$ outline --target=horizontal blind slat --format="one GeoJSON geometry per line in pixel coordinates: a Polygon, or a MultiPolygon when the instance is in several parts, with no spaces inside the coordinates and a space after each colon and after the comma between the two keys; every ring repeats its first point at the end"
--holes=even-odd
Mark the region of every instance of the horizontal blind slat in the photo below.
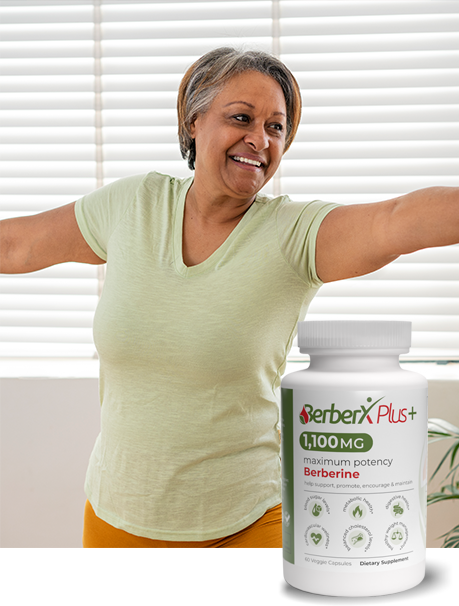
{"type": "Polygon", "coordinates": [[[187,38],[183,45],[177,43],[178,38],[171,39],[149,40],[138,41],[135,45],[128,41],[121,40],[113,41],[103,41],[102,45],[103,57],[142,57],[146,56],[151,57],[165,57],[182,56],[186,53],[189,58],[189,64],[196,60],[205,53],[215,48],[222,46],[222,42],[225,46],[247,47],[250,48],[255,47],[259,50],[271,51],[271,36],[251,36],[245,37],[237,34],[223,37],[193,38],[187,38]]]}
{"type": "MultiPolygon", "coordinates": [[[[328,296],[371,297],[388,297],[392,296],[417,298],[425,296],[429,288],[429,282],[422,280],[399,281],[395,280],[374,281],[362,280],[358,278],[351,279],[325,284],[317,294],[317,298],[328,296]]],[[[431,297],[447,298],[452,297],[459,298],[459,280],[438,280],[430,290],[429,295],[431,297]]]]}
{"type": "Polygon", "coordinates": [[[0,276],[1,297],[5,294],[18,294],[37,295],[50,294],[83,295],[97,295],[97,282],[93,279],[70,279],[62,278],[52,279],[48,278],[32,279],[23,276],[23,274],[9,277],[0,276]]]}
{"type": "Polygon", "coordinates": [[[53,24],[46,24],[46,28],[41,24],[14,24],[0,25],[0,35],[3,47],[8,41],[16,44],[19,42],[25,43],[65,41],[82,41],[93,40],[93,26],[92,22],[84,23],[78,22],[74,22],[70,24],[64,22],[53,24]]]}
{"type": "Polygon", "coordinates": [[[77,127],[94,127],[94,114],[93,110],[87,109],[43,109],[38,108],[34,110],[30,109],[18,110],[5,110],[0,113],[0,127],[9,127],[18,126],[22,128],[27,127],[38,127],[42,129],[45,126],[57,127],[60,126],[67,128],[77,127]]]}
{"type": "Polygon", "coordinates": [[[32,296],[28,294],[15,293],[13,294],[6,294],[2,293],[0,297],[0,310],[16,310],[59,311],[95,311],[98,301],[98,294],[79,296],[72,294],[35,294],[32,296]]]}
{"type": "Polygon", "coordinates": [[[40,162],[55,161],[63,162],[68,161],[76,162],[80,161],[89,162],[94,162],[95,158],[95,145],[90,143],[86,144],[18,144],[12,143],[10,144],[0,144],[0,161],[5,162],[36,160],[40,159],[40,162]]]}
{"type": "Polygon", "coordinates": [[[63,2],[50,0],[46,2],[41,6],[37,6],[38,2],[33,0],[24,3],[22,0],[15,1],[2,0],[0,8],[1,20],[2,23],[9,26],[19,26],[29,24],[51,25],[55,23],[78,23],[85,22],[92,25],[93,19],[93,0],[88,0],[63,2]]]}
{"type": "Polygon", "coordinates": [[[58,327],[77,328],[92,328],[93,322],[93,311],[66,312],[64,311],[36,311],[5,310],[0,312],[0,326],[12,328],[11,334],[15,334],[13,328],[36,327],[45,327],[54,328],[58,327]]]}
{"type": "Polygon", "coordinates": [[[366,70],[411,69],[456,68],[459,63],[459,51],[452,49],[447,50],[438,50],[426,51],[422,50],[406,51],[401,50],[396,52],[386,51],[377,51],[365,53],[357,52],[348,52],[336,53],[332,52],[324,53],[304,54],[298,53],[285,56],[290,68],[298,73],[305,71],[317,71],[326,72],[340,70],[366,70]]]}
{"type": "Polygon", "coordinates": [[[93,343],[53,342],[54,343],[40,342],[27,342],[0,342],[0,358],[83,358],[88,359],[95,358],[96,351],[93,343]]]}
{"type": "MultiPolygon", "coordinates": [[[[390,316],[390,321],[397,321],[412,322],[412,331],[435,332],[441,332],[456,333],[459,339],[459,319],[457,315],[441,316],[423,316],[397,313],[390,316]]],[[[385,311],[379,314],[375,313],[358,313],[351,315],[354,319],[370,321],[384,321],[387,317],[385,311]]],[[[329,314],[309,312],[309,319],[316,321],[326,321],[330,319],[329,314]]],[[[341,313],[333,313],[333,320],[349,320],[349,313],[341,313]]]]}
{"type": "Polygon", "coordinates": [[[18,58],[14,59],[0,58],[0,73],[5,76],[10,76],[15,78],[31,76],[35,77],[42,76],[63,76],[67,77],[71,75],[82,76],[93,76],[94,66],[93,57],[69,58],[63,59],[58,57],[44,58],[36,58],[30,57],[26,59],[18,58]]]}
{"type": "Polygon", "coordinates": [[[441,123],[387,123],[374,124],[365,123],[347,124],[340,123],[328,124],[303,124],[299,126],[297,137],[292,146],[297,142],[310,141],[385,141],[427,141],[431,139],[438,141],[442,139],[458,141],[459,135],[459,122],[441,123]]]}
{"type": "Polygon", "coordinates": [[[341,123],[367,123],[380,124],[386,122],[392,123],[397,122],[410,123],[408,122],[448,123],[457,121],[459,110],[459,105],[449,104],[437,105],[412,106],[408,105],[380,106],[373,105],[363,107],[358,105],[341,108],[339,116],[336,115],[336,109],[332,107],[321,108],[313,107],[307,107],[303,120],[308,124],[331,124],[336,122],[341,123]]]}
{"type": "Polygon", "coordinates": [[[102,15],[104,23],[109,24],[151,21],[155,22],[174,21],[195,21],[204,22],[208,20],[219,20],[223,19],[234,20],[236,15],[240,15],[245,19],[258,19],[262,16],[271,17],[272,2],[264,0],[228,1],[212,1],[209,8],[209,3],[199,2],[181,2],[151,2],[140,4],[136,2],[132,4],[128,3],[118,6],[112,2],[102,5],[102,15]]]}
{"type": "Polygon", "coordinates": [[[4,327],[0,326],[0,342],[6,343],[10,341],[16,343],[26,342],[49,343],[85,343],[90,344],[93,342],[92,329],[79,327],[75,328],[62,327],[33,327],[29,326],[25,327],[20,327],[12,326],[4,327]]]}
{"type": "Polygon", "coordinates": [[[320,36],[311,34],[307,35],[303,34],[296,36],[286,36],[283,32],[281,42],[281,50],[283,56],[297,53],[368,52],[389,52],[426,50],[441,51],[450,50],[457,51],[458,36],[456,32],[408,33],[404,32],[396,34],[342,34],[338,36],[324,34],[320,36]]]}
{"type": "Polygon", "coordinates": [[[61,178],[69,177],[70,178],[78,177],[87,178],[95,175],[95,169],[94,162],[90,160],[86,161],[79,161],[75,159],[74,161],[41,161],[37,160],[33,161],[24,161],[18,166],[17,162],[11,161],[4,161],[4,168],[6,179],[10,179],[23,176],[25,171],[29,179],[42,178],[50,177],[61,178]]]}
{"type": "Polygon", "coordinates": [[[86,178],[82,177],[62,178],[57,177],[52,179],[46,178],[25,178],[20,181],[16,178],[5,178],[0,181],[0,194],[24,194],[28,193],[32,195],[50,193],[48,194],[64,195],[71,194],[74,196],[80,197],[91,191],[95,190],[97,186],[96,179],[89,176],[86,178]]]}
{"type": "Polygon", "coordinates": [[[459,298],[443,298],[424,296],[419,298],[414,302],[412,297],[386,296],[388,297],[346,296],[335,295],[331,296],[322,295],[311,302],[308,313],[315,314],[348,314],[352,316],[359,315],[389,315],[391,320],[394,315],[412,315],[413,321],[419,315],[430,317],[448,316],[457,317],[459,307],[459,298]]]}
{"type": "Polygon", "coordinates": [[[400,158],[396,157],[392,159],[368,159],[364,158],[342,159],[333,160],[328,158],[326,162],[318,160],[286,160],[282,166],[282,177],[297,177],[307,172],[315,177],[325,177],[330,178],[341,177],[362,177],[371,176],[394,177],[401,175],[412,177],[418,175],[453,176],[457,170],[458,162],[456,158],[400,158]]]}
{"type": "Polygon", "coordinates": [[[93,58],[93,45],[92,35],[87,35],[85,40],[70,40],[66,39],[52,40],[40,40],[30,41],[30,44],[25,43],[28,41],[13,39],[15,40],[7,41],[0,40],[0,58],[5,59],[23,59],[31,56],[35,59],[40,58],[53,58],[57,57],[61,59],[66,58],[93,58]]]}
{"type": "Polygon", "coordinates": [[[432,87],[420,86],[418,87],[402,87],[385,89],[378,87],[366,88],[338,89],[334,88],[322,89],[310,89],[303,92],[303,104],[306,116],[309,108],[318,107],[339,107],[343,109],[347,106],[362,107],[381,106],[382,115],[380,119],[384,121],[384,112],[386,108],[390,110],[390,106],[398,107],[406,105],[437,105],[440,110],[443,105],[457,104],[459,95],[459,86],[440,86],[432,87]]]}
{"type": "Polygon", "coordinates": [[[123,44],[128,44],[132,40],[136,44],[141,40],[179,39],[178,46],[186,45],[185,40],[232,36],[251,37],[249,38],[266,37],[271,36],[271,19],[258,17],[254,19],[246,18],[242,19],[198,21],[191,27],[189,21],[160,22],[139,23],[125,22],[121,25],[105,23],[102,24],[102,35],[105,46],[116,40],[122,41],[123,44]]]}
{"type": "Polygon", "coordinates": [[[45,145],[58,143],[71,144],[89,143],[94,145],[94,125],[80,126],[69,125],[67,121],[61,126],[45,126],[34,124],[30,126],[25,126],[21,119],[16,121],[17,125],[13,125],[10,120],[11,113],[8,117],[7,125],[2,126],[0,113],[0,139],[3,144],[40,144],[44,143],[45,145]]]}
{"type": "Polygon", "coordinates": [[[368,16],[380,17],[386,15],[395,16],[422,15],[457,12],[456,2],[449,0],[435,0],[435,2],[428,0],[393,0],[358,0],[342,2],[341,0],[309,0],[305,2],[299,2],[295,0],[281,0],[281,17],[325,17],[330,15],[347,17],[368,16]]]}
{"type": "Polygon", "coordinates": [[[282,165],[291,160],[302,159],[305,163],[311,159],[316,160],[320,158],[325,159],[350,158],[358,159],[365,158],[459,158],[459,142],[454,140],[447,141],[443,140],[437,141],[433,140],[423,141],[418,141],[414,144],[409,141],[332,141],[298,142],[285,153],[282,165]]]}
{"type": "MultiPolygon", "coordinates": [[[[422,176],[386,177],[384,179],[361,176],[357,177],[333,176],[327,179],[320,177],[282,177],[283,191],[287,191],[291,194],[305,194],[305,199],[310,199],[312,192],[317,192],[313,197],[332,201],[331,196],[335,194],[349,194],[351,202],[353,193],[377,194],[389,191],[403,193],[433,186],[437,186],[439,182],[438,177],[434,175],[426,175],[422,176]]],[[[457,176],[453,175],[442,176],[441,180],[442,186],[457,187],[457,176]]]]}
{"type": "Polygon", "coordinates": [[[348,16],[304,17],[281,17],[282,34],[287,37],[304,36],[320,37],[333,35],[339,37],[343,35],[362,36],[366,38],[373,34],[382,37],[389,35],[421,34],[456,33],[459,28],[459,13],[455,12],[440,14],[395,15],[361,16],[348,16]]]}

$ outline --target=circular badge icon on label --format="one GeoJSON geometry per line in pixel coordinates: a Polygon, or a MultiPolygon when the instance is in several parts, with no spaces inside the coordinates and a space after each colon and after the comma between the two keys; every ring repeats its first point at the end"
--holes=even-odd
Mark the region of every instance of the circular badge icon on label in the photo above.
{"type": "Polygon", "coordinates": [[[394,518],[400,518],[404,515],[406,507],[404,502],[402,500],[398,500],[391,504],[390,510],[391,514],[394,518]]]}
{"type": "Polygon", "coordinates": [[[399,523],[395,522],[387,529],[385,537],[385,542],[388,547],[392,550],[396,549],[400,551],[405,545],[408,539],[408,534],[409,534],[407,526],[402,522],[399,523]]]}
{"type": "Polygon", "coordinates": [[[318,524],[312,524],[306,529],[304,537],[307,545],[312,548],[324,546],[327,550],[329,543],[329,534],[327,530],[322,526],[318,524]]]}
{"type": "Polygon", "coordinates": [[[404,540],[405,536],[405,533],[403,527],[399,526],[397,526],[389,532],[389,540],[392,544],[396,546],[401,544],[404,540]]]}
{"type": "Polygon", "coordinates": [[[346,530],[343,536],[343,541],[344,545],[349,552],[353,550],[359,550],[363,548],[364,551],[368,551],[370,549],[373,539],[372,533],[365,525],[356,525],[352,526],[346,530]]]}
{"type": "Polygon", "coordinates": [[[311,502],[309,505],[309,512],[314,518],[318,519],[323,516],[324,512],[324,508],[322,503],[315,501],[317,502],[311,502]]]}
{"type": "Polygon", "coordinates": [[[318,531],[314,532],[310,531],[309,538],[312,543],[316,546],[320,546],[323,542],[324,541],[324,537],[322,533],[318,531]]]}
{"type": "Polygon", "coordinates": [[[368,540],[368,536],[366,534],[363,530],[359,528],[349,533],[347,537],[347,541],[350,547],[355,549],[359,549],[365,546],[368,540]]]}
{"type": "Polygon", "coordinates": [[[357,501],[352,504],[348,507],[348,513],[352,520],[361,520],[365,518],[367,514],[367,508],[365,504],[361,501],[357,501]]]}
{"type": "Polygon", "coordinates": [[[396,519],[406,518],[410,510],[410,502],[405,496],[401,495],[396,495],[390,499],[386,505],[386,508],[389,512],[392,517],[396,519]]]}
{"type": "Polygon", "coordinates": [[[308,513],[312,520],[318,520],[326,514],[330,514],[330,508],[327,501],[322,496],[316,495],[308,497],[305,503],[304,508],[308,513]]]}

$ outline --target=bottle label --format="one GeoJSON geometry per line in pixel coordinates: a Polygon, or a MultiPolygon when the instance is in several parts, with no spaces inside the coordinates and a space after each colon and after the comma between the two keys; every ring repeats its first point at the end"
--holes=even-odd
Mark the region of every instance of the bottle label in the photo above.
{"type": "Polygon", "coordinates": [[[389,389],[385,391],[364,391],[293,389],[282,388],[282,480],[283,502],[283,556],[286,561],[305,568],[357,572],[402,569],[425,560],[427,492],[427,389],[389,389]]]}

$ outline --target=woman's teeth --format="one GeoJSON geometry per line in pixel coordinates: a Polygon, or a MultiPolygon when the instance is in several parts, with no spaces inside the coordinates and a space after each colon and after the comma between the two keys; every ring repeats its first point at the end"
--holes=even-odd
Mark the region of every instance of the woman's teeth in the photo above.
{"type": "Polygon", "coordinates": [[[258,161],[253,160],[243,157],[234,156],[233,159],[236,161],[240,162],[245,163],[259,167],[263,164],[262,163],[258,161]]]}

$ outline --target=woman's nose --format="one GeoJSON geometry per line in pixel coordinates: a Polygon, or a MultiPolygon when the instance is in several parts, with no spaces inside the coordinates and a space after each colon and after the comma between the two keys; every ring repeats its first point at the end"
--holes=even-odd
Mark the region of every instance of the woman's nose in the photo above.
{"type": "Polygon", "coordinates": [[[269,141],[268,136],[263,126],[255,126],[245,135],[244,139],[245,143],[251,146],[254,150],[259,151],[266,149],[269,145],[269,141]]]}

